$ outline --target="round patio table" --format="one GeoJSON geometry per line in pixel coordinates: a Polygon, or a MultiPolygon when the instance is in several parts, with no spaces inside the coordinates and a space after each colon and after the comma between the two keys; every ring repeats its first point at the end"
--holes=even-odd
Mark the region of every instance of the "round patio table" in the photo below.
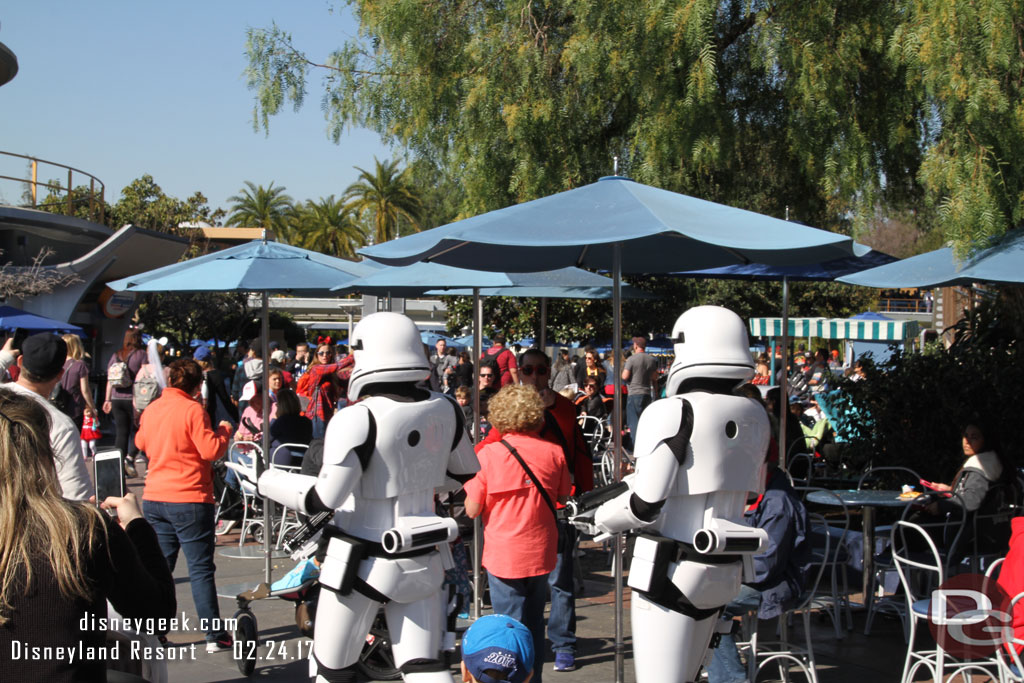
{"type": "Polygon", "coordinates": [[[879,507],[903,507],[914,502],[917,498],[903,499],[899,490],[851,490],[811,491],[806,497],[807,501],[818,504],[836,506],[840,505],[839,500],[849,508],[859,507],[863,509],[863,554],[862,589],[865,602],[874,571],[875,525],[875,509],[879,507]]]}

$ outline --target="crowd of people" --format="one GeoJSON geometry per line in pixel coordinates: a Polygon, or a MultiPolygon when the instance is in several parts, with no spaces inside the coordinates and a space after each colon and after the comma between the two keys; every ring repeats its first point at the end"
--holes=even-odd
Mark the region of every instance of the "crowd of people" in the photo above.
{"type": "MultiPolygon", "coordinates": [[[[146,341],[132,328],[108,360],[104,385],[92,386],[87,356],[78,337],[40,334],[26,338],[18,349],[9,338],[0,351],[0,370],[10,380],[0,386],[0,458],[7,470],[0,525],[17,530],[0,540],[0,640],[30,640],[58,645],[72,637],[70,617],[84,610],[104,615],[106,601],[123,616],[170,616],[176,608],[172,575],[180,550],[185,554],[196,613],[204,623],[207,652],[230,650],[232,637],[220,624],[214,556],[217,534],[231,529],[231,520],[222,516],[218,530],[215,482],[222,475],[230,488],[240,482],[212,467],[230,450],[244,463],[257,451],[266,429],[279,464],[301,466],[304,473],[318,473],[327,424],[346,405],[356,356],[327,339],[286,349],[271,341],[267,360],[257,339],[232,361],[205,345],[185,357],[169,358],[161,338],[146,341]],[[88,502],[95,492],[87,466],[104,422],[114,449],[120,453],[126,478],[138,477],[137,464],[146,463],[141,502],[131,493],[94,502],[116,512],[116,522],[88,502]],[[40,610],[41,600],[60,602],[57,610],[40,610]],[[42,543],[41,538],[68,538],[68,545],[42,543]]],[[[483,519],[483,558],[494,611],[507,616],[500,628],[528,634],[530,647],[518,649],[510,680],[541,680],[549,644],[556,672],[576,668],[576,529],[559,514],[567,499],[594,488],[594,458],[580,417],[608,418],[612,407],[611,373],[621,373],[627,442],[637,443],[640,414],[662,394],[660,361],[646,352],[647,338],[634,336],[629,353],[605,359],[591,346],[575,359],[563,348],[551,360],[541,349],[512,350],[499,334],[478,359],[449,347],[444,339],[423,350],[426,374],[418,387],[451,395],[467,425],[474,420],[471,389],[477,365],[484,433],[475,447],[481,470],[465,482],[460,503],[466,517],[483,519]]],[[[765,354],[757,359],[753,380],[734,391],[763,405],[771,425],[766,493],[749,508],[749,524],[767,530],[770,548],[755,560],[755,577],[723,614],[728,619],[759,603],[762,617],[778,616],[800,592],[809,555],[807,513],[776,463],[781,440],[788,447],[823,441],[813,426],[828,423],[814,399],[842,373],[836,356],[823,350],[793,358],[792,377],[804,379],[803,392],[783,400],[777,386],[762,395],[770,361],[765,354]],[[782,434],[782,411],[790,415],[782,434]]],[[[932,490],[956,492],[952,499],[918,510],[919,519],[948,513],[951,504],[978,511],[992,490],[1013,474],[1013,467],[999,455],[995,431],[976,418],[963,431],[964,464],[951,484],[920,482],[932,490]]],[[[728,635],[722,638],[709,672],[711,681],[742,680],[742,669],[728,635]]],[[[32,670],[31,678],[58,680],[79,676],[97,664],[52,665],[32,670]]],[[[476,673],[468,633],[463,648],[465,677],[487,680],[476,673]]],[[[865,374],[859,364],[845,373],[856,381],[865,374]]],[[[464,577],[469,564],[463,553],[455,555],[464,577]]],[[[93,634],[89,646],[102,647],[102,634],[93,634]]]]}

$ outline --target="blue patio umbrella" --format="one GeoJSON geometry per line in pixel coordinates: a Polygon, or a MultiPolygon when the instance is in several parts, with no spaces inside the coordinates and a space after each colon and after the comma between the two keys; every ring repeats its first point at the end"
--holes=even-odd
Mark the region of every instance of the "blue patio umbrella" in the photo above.
{"type": "Polygon", "coordinates": [[[10,306],[0,306],[0,329],[12,331],[18,328],[31,332],[44,332],[48,331],[81,334],[82,330],[79,326],[30,313],[10,306]]]}
{"type": "Polygon", "coordinates": [[[984,282],[1000,284],[1024,284],[1024,229],[1017,229],[1010,232],[991,246],[976,253],[961,261],[956,259],[952,248],[947,247],[853,274],[837,278],[839,282],[885,289],[910,288],[928,288],[984,282]]]}
{"type": "Polygon", "coordinates": [[[487,213],[361,250],[368,257],[389,265],[405,265],[425,260],[465,268],[526,272],[548,270],[572,265],[622,273],[667,273],[681,270],[754,262],[782,265],[818,262],[862,254],[867,248],[855,250],[849,237],[648,186],[620,177],[608,177],[586,186],[487,213]],[[620,245],[620,264],[615,268],[615,245],[620,245]]]}
{"type": "Polygon", "coordinates": [[[896,258],[879,251],[871,250],[861,256],[849,256],[825,262],[794,265],[773,265],[761,263],[754,263],[724,266],[715,268],[682,271],[672,274],[691,277],[715,279],[766,280],[776,281],[785,278],[790,281],[831,281],[844,276],[858,273],[862,271],[898,261],[896,258]]]}
{"type": "MultiPolygon", "coordinates": [[[[466,267],[455,267],[425,262],[416,262],[408,265],[388,267],[379,266],[367,275],[335,287],[333,291],[352,292],[401,296],[416,296],[424,294],[460,294],[475,288],[490,290],[500,288],[513,289],[530,288],[546,291],[541,296],[559,296],[563,290],[586,290],[612,286],[611,279],[579,268],[567,267],[544,272],[506,272],[473,269],[466,267]]],[[[520,294],[501,294],[516,296],[520,294]]]]}
{"type": "MultiPolygon", "coordinates": [[[[609,177],[579,188],[491,212],[361,250],[364,255],[388,265],[402,265],[425,260],[448,265],[509,272],[547,270],[572,265],[610,271],[613,277],[613,347],[621,348],[621,273],[667,273],[682,270],[755,262],[782,265],[820,262],[866,253],[848,237],[647,186],[619,177],[609,177]]],[[[624,679],[624,640],[622,630],[622,576],[619,570],[615,576],[616,614],[615,653],[617,682],[624,679]]],[[[616,463],[621,449],[621,378],[615,373],[613,448],[616,463]]],[[[616,535],[616,557],[621,549],[621,535],[616,535]]]]}
{"type": "MultiPolygon", "coordinates": [[[[793,281],[832,281],[842,276],[855,273],[897,261],[895,257],[858,245],[862,249],[869,249],[863,255],[844,257],[825,262],[794,265],[773,265],[761,263],[754,263],[724,266],[716,268],[682,271],[674,274],[681,276],[714,279],[731,279],[769,281],[781,280],[783,288],[783,321],[788,317],[788,282],[793,281]]],[[[770,377],[776,377],[774,346],[773,339],[773,351],[770,355],[770,377]]],[[[785,348],[788,344],[788,335],[784,333],[782,343],[785,348]]],[[[788,326],[784,321],[782,329],[788,332],[788,326]]],[[[782,419],[784,423],[788,416],[783,415],[782,419]]]]}
{"type": "MultiPolygon", "coordinates": [[[[226,292],[230,291],[257,292],[262,293],[262,315],[261,336],[264,358],[269,358],[269,317],[268,296],[270,292],[325,292],[338,285],[376,270],[378,266],[340,259],[285,244],[256,240],[244,244],[107,283],[114,291],[157,292],[226,292]]],[[[266,581],[271,582],[270,522],[272,508],[269,503],[264,506],[266,581]]],[[[263,363],[263,390],[264,424],[269,426],[269,363],[263,363]]],[[[257,472],[270,463],[269,428],[263,430],[263,463],[257,462],[257,472]]]]}
{"type": "MultiPolygon", "coordinates": [[[[599,299],[611,297],[613,281],[609,278],[574,267],[560,268],[544,272],[512,272],[508,273],[447,266],[428,262],[416,262],[408,265],[385,267],[378,266],[379,270],[335,288],[334,291],[367,293],[388,296],[450,295],[469,296],[506,296],[536,298],[541,299],[541,341],[543,346],[546,323],[546,298],[574,298],[599,299]]],[[[636,298],[654,296],[626,285],[623,289],[625,297],[636,298]]]]}

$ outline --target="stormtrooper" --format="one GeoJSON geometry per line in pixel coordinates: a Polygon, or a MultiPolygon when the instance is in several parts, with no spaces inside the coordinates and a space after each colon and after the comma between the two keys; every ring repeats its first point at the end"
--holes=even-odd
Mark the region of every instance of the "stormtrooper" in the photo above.
{"type": "Polygon", "coordinates": [[[633,551],[628,582],[632,590],[631,618],[636,679],[639,683],[695,681],[710,651],[709,646],[722,608],[739,592],[744,571],[752,577],[752,558],[767,539],[764,532],[741,523],[748,495],[763,488],[762,467],[770,436],[767,412],[756,401],[731,394],[735,387],[752,377],[754,371],[745,324],[735,313],[716,306],[699,306],[682,313],[672,331],[676,356],[668,374],[666,397],[649,405],[641,415],[635,447],[636,467],[626,489],[612,499],[577,514],[571,521],[584,531],[601,535],[640,529],[633,551]]]}
{"type": "Polygon", "coordinates": [[[355,359],[348,396],[355,403],[337,412],[326,429],[322,470],[314,477],[270,469],[258,477],[258,494],[308,515],[335,510],[331,523],[324,528],[320,543],[321,585],[309,671],[318,683],[356,682],[356,661],[379,608],[384,605],[395,661],[408,683],[452,683],[452,677],[440,658],[445,601],[441,594],[444,566],[450,559],[447,543],[458,535],[455,521],[435,515],[434,494],[454,480],[464,481],[480,469],[458,405],[445,396],[418,388],[416,383],[427,379],[430,371],[418,329],[408,317],[383,311],[366,317],[355,327],[351,344],[355,359]]]}

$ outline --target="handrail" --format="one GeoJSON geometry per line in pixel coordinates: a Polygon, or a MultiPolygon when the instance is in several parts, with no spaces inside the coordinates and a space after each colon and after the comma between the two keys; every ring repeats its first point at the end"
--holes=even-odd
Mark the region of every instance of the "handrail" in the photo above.
{"type": "Polygon", "coordinates": [[[22,154],[0,151],[0,156],[24,159],[31,162],[31,177],[27,178],[4,175],[0,175],[0,180],[9,180],[28,184],[30,188],[32,209],[41,206],[53,206],[53,203],[37,204],[38,187],[41,186],[58,194],[65,193],[66,201],[59,202],[65,206],[64,214],[73,215],[76,204],[84,204],[87,200],[89,207],[89,219],[102,224],[105,220],[105,184],[95,176],[83,170],[60,163],[22,154]],[[39,163],[67,170],[67,186],[38,181],[39,163]],[[90,180],[86,197],[74,198],[74,173],[85,176],[90,180]],[[99,184],[99,190],[95,187],[99,184]]]}
{"type": "Polygon", "coordinates": [[[885,313],[891,312],[898,313],[932,313],[932,303],[922,298],[904,298],[880,297],[878,300],[878,311],[885,313]]]}

